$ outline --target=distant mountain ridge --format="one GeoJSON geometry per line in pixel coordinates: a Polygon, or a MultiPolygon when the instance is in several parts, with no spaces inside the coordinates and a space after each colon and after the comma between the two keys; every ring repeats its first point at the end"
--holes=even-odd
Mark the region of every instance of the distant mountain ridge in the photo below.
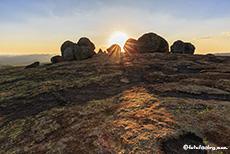
{"type": "MultiPolygon", "coordinates": [[[[38,61],[42,63],[50,62],[50,58],[55,55],[59,55],[57,54],[30,54],[26,55],[0,55],[0,67],[4,67],[6,66],[8,67],[10,65],[27,65],[36,61],[38,61]]],[[[220,56],[230,56],[230,53],[216,53],[213,55],[220,56]]]]}
{"type": "Polygon", "coordinates": [[[42,63],[49,62],[50,62],[50,58],[55,55],[58,55],[56,54],[30,54],[26,55],[0,55],[0,64],[5,65],[27,65],[36,61],[38,61],[42,63]]]}
{"type": "Polygon", "coordinates": [[[220,56],[230,56],[230,53],[216,53],[213,55],[220,56]]]}

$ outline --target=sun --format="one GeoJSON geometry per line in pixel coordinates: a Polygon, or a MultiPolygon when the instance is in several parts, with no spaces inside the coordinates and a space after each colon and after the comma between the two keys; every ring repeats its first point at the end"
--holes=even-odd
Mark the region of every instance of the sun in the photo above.
{"type": "Polygon", "coordinates": [[[109,42],[109,46],[113,45],[114,44],[118,44],[121,48],[122,50],[124,46],[126,41],[127,41],[129,37],[127,36],[128,35],[122,32],[117,32],[115,33],[110,37],[109,42]]]}

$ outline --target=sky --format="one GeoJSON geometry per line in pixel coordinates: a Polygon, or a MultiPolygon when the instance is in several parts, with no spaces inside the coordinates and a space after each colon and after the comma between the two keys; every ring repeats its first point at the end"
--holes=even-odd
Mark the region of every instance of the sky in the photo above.
{"type": "Polygon", "coordinates": [[[137,39],[145,33],[150,32],[156,33],[166,39],[170,46],[177,40],[182,40],[186,42],[190,42],[195,45],[197,54],[218,53],[230,52],[230,0],[194,0],[190,1],[180,0],[0,0],[0,54],[51,54],[55,53],[60,54],[60,46],[64,41],[69,40],[76,42],[82,37],[87,37],[96,45],[96,53],[99,48],[105,50],[108,46],[109,39],[115,32],[121,32],[125,33],[131,38],[137,39]]]}

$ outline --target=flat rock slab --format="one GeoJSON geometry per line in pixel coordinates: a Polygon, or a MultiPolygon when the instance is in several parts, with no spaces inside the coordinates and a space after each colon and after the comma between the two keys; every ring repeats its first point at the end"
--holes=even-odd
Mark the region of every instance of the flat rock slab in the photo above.
{"type": "MultiPolygon", "coordinates": [[[[61,62],[56,64],[40,66],[32,69],[24,69],[24,67],[13,67],[1,69],[0,74],[0,153],[77,153],[161,153],[184,153],[182,144],[208,145],[214,147],[225,147],[230,148],[230,72],[230,57],[225,57],[205,55],[171,54],[162,53],[128,54],[122,53],[117,57],[110,57],[105,54],[95,55],[91,58],[85,60],[61,62]]],[[[227,150],[207,151],[211,153],[230,153],[229,149],[227,150]]],[[[206,151],[193,151],[199,153],[205,153],[206,151]]]]}

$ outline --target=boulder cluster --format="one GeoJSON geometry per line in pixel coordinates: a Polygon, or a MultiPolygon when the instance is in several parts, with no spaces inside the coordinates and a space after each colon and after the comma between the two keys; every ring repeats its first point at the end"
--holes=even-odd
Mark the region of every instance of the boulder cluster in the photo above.
{"type": "MultiPolygon", "coordinates": [[[[123,48],[125,52],[129,54],[142,53],[156,53],[154,52],[163,53],[175,53],[190,54],[194,54],[195,50],[195,46],[193,44],[181,41],[182,40],[175,41],[171,47],[170,46],[171,51],[169,51],[169,46],[168,42],[164,38],[160,36],[155,33],[149,32],[151,33],[146,33],[136,40],[136,39],[131,38],[127,40],[123,48]]],[[[68,40],[64,42],[61,46],[61,56],[55,56],[50,59],[53,64],[65,61],[80,60],[88,59],[89,58],[96,54],[94,50],[95,50],[95,45],[88,38],[84,37],[81,37],[77,43],[68,40]]],[[[103,54],[107,54],[108,52],[108,56],[119,56],[121,51],[121,47],[117,44],[113,44],[107,49],[107,53],[99,48],[98,55],[103,54]]],[[[37,64],[32,64],[27,66],[26,68],[30,68],[37,67],[40,65],[36,63],[37,64]]]]}
{"type": "Polygon", "coordinates": [[[195,48],[195,46],[190,43],[187,43],[180,40],[179,40],[175,42],[174,42],[172,46],[171,47],[171,52],[174,53],[179,53],[190,54],[194,54],[195,48]]]}
{"type": "Polygon", "coordinates": [[[97,53],[94,52],[95,48],[94,44],[87,38],[85,37],[83,37],[79,39],[78,43],[75,43],[70,41],[66,41],[62,44],[61,49],[61,53],[64,60],[64,61],[79,60],[83,60],[93,56],[93,55],[97,53]]]}
{"type": "Polygon", "coordinates": [[[95,50],[95,46],[94,43],[91,42],[90,39],[89,39],[85,37],[81,37],[77,43],[75,43],[73,42],[68,40],[64,42],[61,46],[61,56],[58,55],[51,58],[51,62],[54,64],[55,63],[63,62],[64,61],[81,60],[87,59],[91,57],[96,54],[94,50],[95,50]]]}
{"type": "MultiPolygon", "coordinates": [[[[161,53],[177,53],[190,54],[194,54],[195,50],[195,46],[190,43],[187,43],[180,40],[174,42],[172,46],[171,47],[171,51],[169,51],[169,45],[167,41],[162,37],[156,34],[151,32],[152,33],[147,33],[143,35],[139,38],[137,40],[132,38],[128,39],[125,44],[123,48],[125,51],[125,52],[130,54],[135,53],[152,53],[156,52],[161,53]]],[[[119,49],[115,43],[114,45],[113,45],[107,49],[108,53],[112,54],[115,53],[120,52],[120,50],[114,51],[117,49],[119,49]]]]}

